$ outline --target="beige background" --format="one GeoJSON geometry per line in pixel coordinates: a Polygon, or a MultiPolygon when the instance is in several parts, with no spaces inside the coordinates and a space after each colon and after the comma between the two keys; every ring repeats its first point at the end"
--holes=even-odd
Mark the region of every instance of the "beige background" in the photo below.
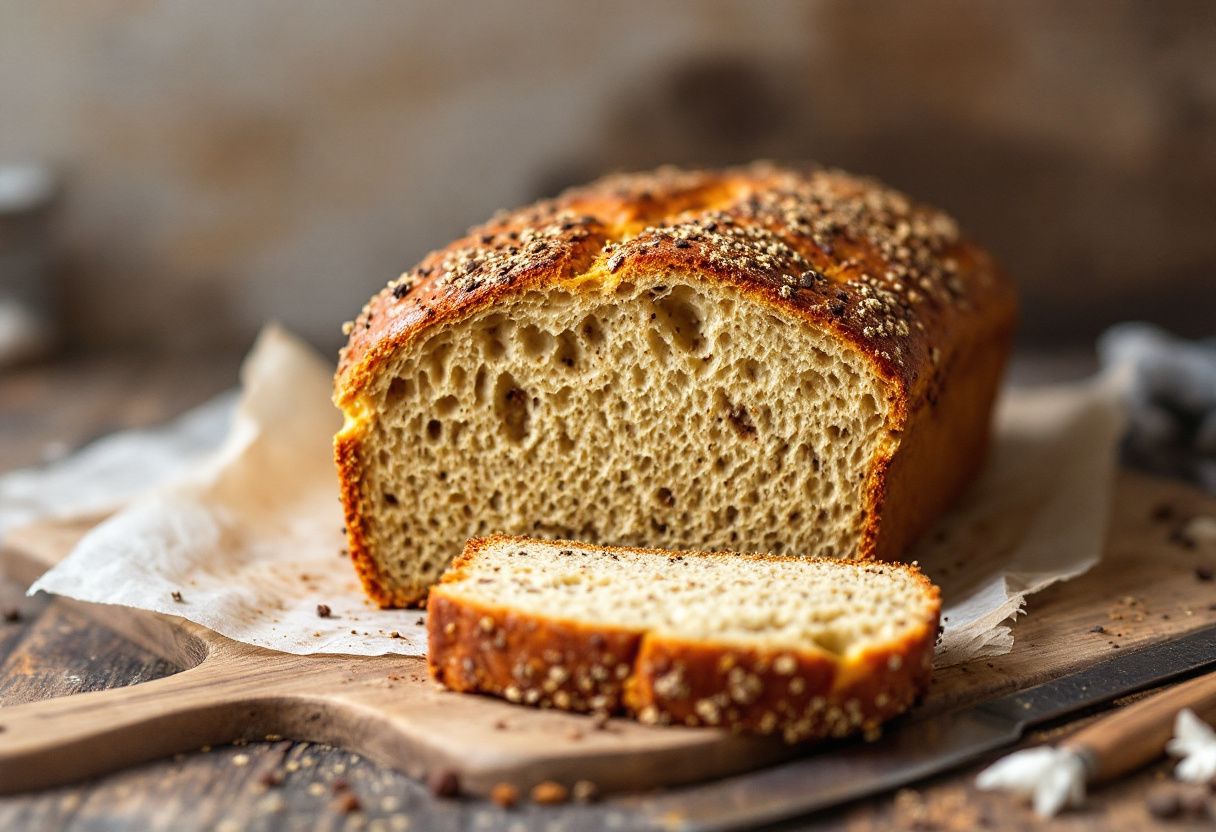
{"type": "Polygon", "coordinates": [[[273,316],[329,350],[339,343],[338,328],[372,292],[424,254],[499,207],[529,200],[606,170],[664,162],[717,163],[757,157],[814,158],[876,175],[953,211],[974,234],[992,246],[1025,289],[1025,340],[1087,339],[1110,320],[1144,315],[1196,334],[1214,330],[1216,299],[1216,4],[1205,2],[558,2],[322,2],[222,0],[159,3],[105,0],[71,3],[0,0],[0,159],[46,159],[60,167],[66,183],[56,234],[64,316],[73,340],[86,345],[140,344],[182,350],[245,344],[262,321],[273,316]]]}

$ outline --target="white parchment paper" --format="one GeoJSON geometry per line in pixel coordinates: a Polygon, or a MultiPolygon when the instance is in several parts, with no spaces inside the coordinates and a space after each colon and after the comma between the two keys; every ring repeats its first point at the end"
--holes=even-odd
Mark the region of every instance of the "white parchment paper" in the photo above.
{"type": "MultiPolygon", "coordinates": [[[[124,507],[88,534],[68,556],[30,588],[95,602],[127,605],[182,616],[237,640],[290,653],[421,654],[426,650],[423,616],[416,611],[381,611],[366,603],[345,553],[330,441],[341,420],[329,401],[332,366],[279,328],[268,327],[242,369],[242,392],[234,410],[221,399],[161,430],[118,436],[46,469],[0,477],[0,497],[15,490],[25,495],[19,516],[0,503],[0,528],[38,516],[40,504],[54,508],[55,517],[70,514],[56,493],[69,487],[69,505],[92,509],[125,501],[124,507]],[[158,464],[146,466],[146,487],[112,488],[109,477],[134,453],[158,464]],[[226,424],[227,436],[208,454],[199,449],[226,424]],[[321,603],[331,608],[330,618],[317,615],[321,603]]],[[[1092,381],[1075,385],[1005,391],[997,416],[993,452],[983,475],[959,506],[913,555],[943,589],[945,626],[938,652],[939,666],[1008,652],[1014,642],[1007,621],[1021,609],[1025,595],[1084,572],[1098,561],[1103,547],[1120,422],[1111,383],[1092,381]]]]}

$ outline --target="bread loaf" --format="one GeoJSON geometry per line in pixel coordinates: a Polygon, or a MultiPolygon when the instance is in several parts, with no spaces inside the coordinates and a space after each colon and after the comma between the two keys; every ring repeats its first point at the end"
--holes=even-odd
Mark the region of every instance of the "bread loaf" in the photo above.
{"type": "Polygon", "coordinates": [[[807,553],[828,557],[897,559],[969,482],[984,457],[991,408],[1016,317],[1014,293],[985,252],[961,238],[952,219],[876,182],[835,171],[754,166],[717,172],[673,170],[613,177],[490,220],[392,282],[350,323],[336,378],[335,401],[347,417],[335,444],[351,554],[368,594],[383,606],[418,604],[468,537],[501,532],[611,544],[807,553]]]}
{"type": "Polygon", "coordinates": [[[908,708],[928,685],[940,605],[938,591],[912,566],[808,558],[597,547],[579,543],[498,536],[472,541],[429,595],[428,660],[433,677],[453,690],[489,693],[516,702],[583,712],[630,712],[650,723],[715,726],[783,736],[791,742],[868,730],[908,708]]]}

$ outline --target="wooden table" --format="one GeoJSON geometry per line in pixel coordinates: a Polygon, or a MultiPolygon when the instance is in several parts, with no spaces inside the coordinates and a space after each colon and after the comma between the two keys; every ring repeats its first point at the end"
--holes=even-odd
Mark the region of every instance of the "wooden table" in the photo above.
{"type": "MultiPolygon", "coordinates": [[[[71,787],[0,800],[0,829],[347,829],[392,830],[528,828],[594,829],[621,822],[610,800],[597,805],[501,810],[481,802],[432,799],[425,786],[338,749],[285,740],[203,750],[71,787]]],[[[24,466],[118,428],[156,423],[233,384],[238,357],[231,355],[189,361],[121,355],[78,359],[3,374],[0,379],[0,470],[24,466]]],[[[16,620],[0,620],[0,706],[139,682],[173,673],[175,669],[53,599],[26,599],[14,583],[0,581],[0,609],[16,620]]],[[[976,792],[971,785],[978,765],[895,794],[782,827],[826,829],[1078,829],[1140,830],[1159,822],[1149,814],[1145,800],[1153,789],[1167,788],[1169,763],[1163,762],[1094,795],[1084,811],[1067,814],[1049,824],[1039,824],[1028,809],[1008,797],[976,792]]],[[[1040,639],[1043,651],[1068,649],[1033,628],[1034,606],[1059,602],[1062,586],[1033,597],[1025,624],[1014,629],[1019,638],[1040,639]]],[[[1211,821],[1174,820],[1169,829],[1210,828],[1211,821]]],[[[956,668],[952,672],[999,672],[999,661],[988,668],[956,668]]],[[[1195,613],[1216,619],[1213,609],[1195,613]]],[[[1070,731],[1078,722],[1054,730],[1070,731]]]]}

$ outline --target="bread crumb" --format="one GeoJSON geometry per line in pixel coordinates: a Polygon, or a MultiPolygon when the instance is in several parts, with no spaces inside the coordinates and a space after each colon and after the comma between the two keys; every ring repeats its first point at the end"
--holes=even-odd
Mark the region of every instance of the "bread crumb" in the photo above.
{"type": "Polygon", "coordinates": [[[493,803],[503,808],[512,808],[518,803],[519,797],[519,789],[515,786],[505,782],[496,784],[491,791],[490,798],[493,803]]]}
{"type": "Polygon", "coordinates": [[[428,777],[427,784],[430,791],[436,797],[449,798],[459,796],[461,789],[459,775],[452,769],[440,769],[432,772],[428,777]]]}
{"type": "Polygon", "coordinates": [[[336,810],[341,813],[348,814],[361,810],[361,803],[358,797],[354,793],[346,792],[333,800],[333,805],[336,810]]]}
{"type": "Polygon", "coordinates": [[[593,782],[586,780],[580,780],[575,782],[572,788],[572,796],[575,801],[582,803],[587,803],[595,801],[599,796],[599,790],[597,785],[593,782]]]}
{"type": "Polygon", "coordinates": [[[568,798],[568,791],[565,786],[554,781],[545,781],[536,785],[531,792],[531,798],[535,803],[543,805],[552,805],[566,802],[568,798]]]}

